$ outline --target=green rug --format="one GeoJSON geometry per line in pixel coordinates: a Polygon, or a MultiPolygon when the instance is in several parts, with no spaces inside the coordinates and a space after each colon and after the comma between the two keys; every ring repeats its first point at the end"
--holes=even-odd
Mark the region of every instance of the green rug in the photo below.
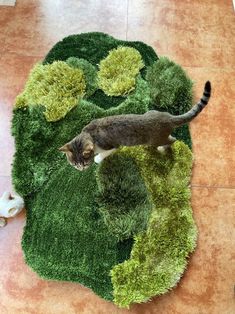
{"type": "Polygon", "coordinates": [[[57,43],[49,52],[41,64],[37,64],[31,72],[23,92],[17,97],[13,114],[12,131],[15,138],[16,150],[13,167],[13,180],[16,191],[24,197],[27,211],[27,220],[22,241],[22,246],[26,263],[43,278],[48,279],[78,282],[90,288],[101,297],[112,301],[120,307],[128,307],[132,304],[144,302],[157,295],[163,294],[176,285],[185,270],[188,256],[195,248],[197,234],[190,204],[190,192],[189,185],[192,163],[191,140],[188,126],[177,129],[174,135],[179,139],[174,144],[171,153],[160,155],[155,147],[142,146],[128,148],[122,147],[98,166],[94,164],[86,171],[80,172],[70,166],[58,148],[78,134],[85,125],[95,118],[117,114],[134,113],[143,113],[151,109],[166,111],[176,114],[185,113],[192,105],[192,83],[180,66],[165,58],[159,58],[152,48],[141,42],[121,41],[102,33],[86,33],[68,37],[57,43]]]}

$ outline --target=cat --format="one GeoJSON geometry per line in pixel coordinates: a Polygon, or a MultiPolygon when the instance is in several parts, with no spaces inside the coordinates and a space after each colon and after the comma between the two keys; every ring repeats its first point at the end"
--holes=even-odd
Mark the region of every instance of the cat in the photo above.
{"type": "Polygon", "coordinates": [[[68,162],[77,169],[81,171],[88,168],[94,162],[99,163],[104,159],[115,151],[119,146],[149,145],[153,145],[157,146],[159,151],[163,153],[174,143],[176,139],[170,135],[174,129],[192,121],[202,110],[208,103],[211,93],[211,85],[208,80],[205,85],[203,95],[199,102],[195,105],[186,113],[181,115],[175,116],[165,112],[161,112],[153,110],[149,111],[144,114],[128,114],[111,116],[93,120],[83,128],[81,133],[69,142],[58,149],[66,154],[68,162]]]}

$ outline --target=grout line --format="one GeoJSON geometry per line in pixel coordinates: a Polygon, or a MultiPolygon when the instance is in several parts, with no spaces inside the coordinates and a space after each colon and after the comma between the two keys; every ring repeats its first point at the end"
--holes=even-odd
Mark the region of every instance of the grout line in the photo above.
{"type": "Polygon", "coordinates": [[[193,68],[200,69],[206,69],[217,70],[219,69],[223,71],[223,70],[227,70],[234,71],[234,70],[230,68],[232,67],[222,67],[222,68],[218,66],[219,67],[208,66],[210,65],[206,66],[191,66],[187,65],[183,67],[185,68],[189,68],[189,69],[193,68]]]}
{"type": "Polygon", "coordinates": [[[42,58],[44,59],[46,55],[46,53],[43,55],[37,55],[27,54],[11,50],[6,49],[6,51],[5,49],[2,53],[2,55],[0,53],[0,56],[3,56],[3,55],[7,53],[7,54],[11,54],[16,56],[19,57],[34,58],[42,58]]]}
{"type": "Polygon", "coordinates": [[[126,40],[127,42],[128,34],[128,27],[129,21],[128,17],[129,11],[129,0],[127,0],[127,8],[126,15],[127,13],[126,24],[126,40]]]}
{"type": "Polygon", "coordinates": [[[7,51],[7,46],[6,45],[7,39],[5,35],[6,30],[2,33],[4,33],[4,37],[2,45],[3,49],[2,49],[0,57],[2,57],[0,59],[2,59],[2,58],[7,51]]]}
{"type": "Polygon", "coordinates": [[[218,186],[214,186],[200,185],[190,185],[190,188],[201,188],[216,189],[229,189],[227,190],[232,189],[230,190],[235,189],[235,187],[231,186],[231,187],[218,186]]]}

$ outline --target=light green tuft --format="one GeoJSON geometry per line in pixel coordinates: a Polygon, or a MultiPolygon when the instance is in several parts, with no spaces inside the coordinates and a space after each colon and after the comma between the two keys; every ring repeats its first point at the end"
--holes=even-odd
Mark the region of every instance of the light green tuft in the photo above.
{"type": "Polygon", "coordinates": [[[87,98],[91,96],[98,88],[97,74],[97,70],[96,67],[86,60],[81,58],[71,57],[66,60],[66,62],[67,64],[72,67],[81,69],[84,73],[86,85],[86,93],[85,97],[87,98]]]}
{"type": "Polygon", "coordinates": [[[130,148],[126,147],[121,149],[120,154],[122,154],[133,157],[136,161],[151,197],[153,206],[149,221],[147,230],[137,235],[132,250],[130,259],[114,267],[111,272],[114,291],[114,302],[121,307],[129,307],[130,304],[144,302],[154,296],[162,294],[174,286],[179,280],[186,266],[189,253],[192,252],[195,247],[197,233],[195,224],[193,220],[190,202],[190,192],[188,185],[190,178],[192,163],[192,154],[189,148],[182,142],[176,142],[173,146],[172,153],[164,156],[159,153],[156,147],[145,147],[143,146],[130,148]]]}
{"type": "Polygon", "coordinates": [[[112,96],[128,95],[135,87],[136,80],[136,76],[139,72],[144,66],[144,64],[140,53],[136,49],[129,47],[120,46],[116,49],[111,50],[106,58],[100,62],[99,67],[98,78],[99,82],[99,86],[107,95],[112,96]]]}
{"type": "Polygon", "coordinates": [[[82,69],[76,69],[61,61],[56,61],[51,64],[46,65],[38,64],[32,69],[24,90],[16,99],[15,107],[17,108],[35,105],[42,105],[46,108],[44,114],[47,121],[56,121],[62,118],[74,107],[78,104],[80,98],[84,96],[86,86],[82,69]]]}

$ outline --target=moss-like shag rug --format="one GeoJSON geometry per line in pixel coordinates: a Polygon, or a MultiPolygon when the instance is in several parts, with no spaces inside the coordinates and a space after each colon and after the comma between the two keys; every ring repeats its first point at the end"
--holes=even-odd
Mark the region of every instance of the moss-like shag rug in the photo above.
{"type": "Polygon", "coordinates": [[[27,211],[27,220],[22,241],[22,246],[27,264],[42,277],[48,279],[78,282],[90,288],[101,297],[114,301],[119,307],[127,307],[134,303],[144,302],[157,295],[163,294],[176,285],[183,273],[186,266],[188,257],[195,247],[197,233],[191,210],[189,185],[192,163],[191,141],[188,126],[177,129],[174,135],[179,139],[172,147],[172,152],[165,155],[159,154],[156,147],[140,147],[121,148],[99,165],[93,164],[87,171],[80,172],[70,166],[58,148],[78,134],[85,125],[95,118],[117,114],[136,113],[144,113],[152,108],[177,114],[185,113],[192,105],[192,83],[180,66],[165,58],[159,58],[152,48],[141,42],[121,41],[102,33],[86,33],[68,37],[57,43],[46,56],[42,63],[36,65],[31,72],[24,90],[16,99],[12,124],[12,131],[15,138],[16,150],[13,167],[13,180],[16,191],[24,197],[27,211]]]}

